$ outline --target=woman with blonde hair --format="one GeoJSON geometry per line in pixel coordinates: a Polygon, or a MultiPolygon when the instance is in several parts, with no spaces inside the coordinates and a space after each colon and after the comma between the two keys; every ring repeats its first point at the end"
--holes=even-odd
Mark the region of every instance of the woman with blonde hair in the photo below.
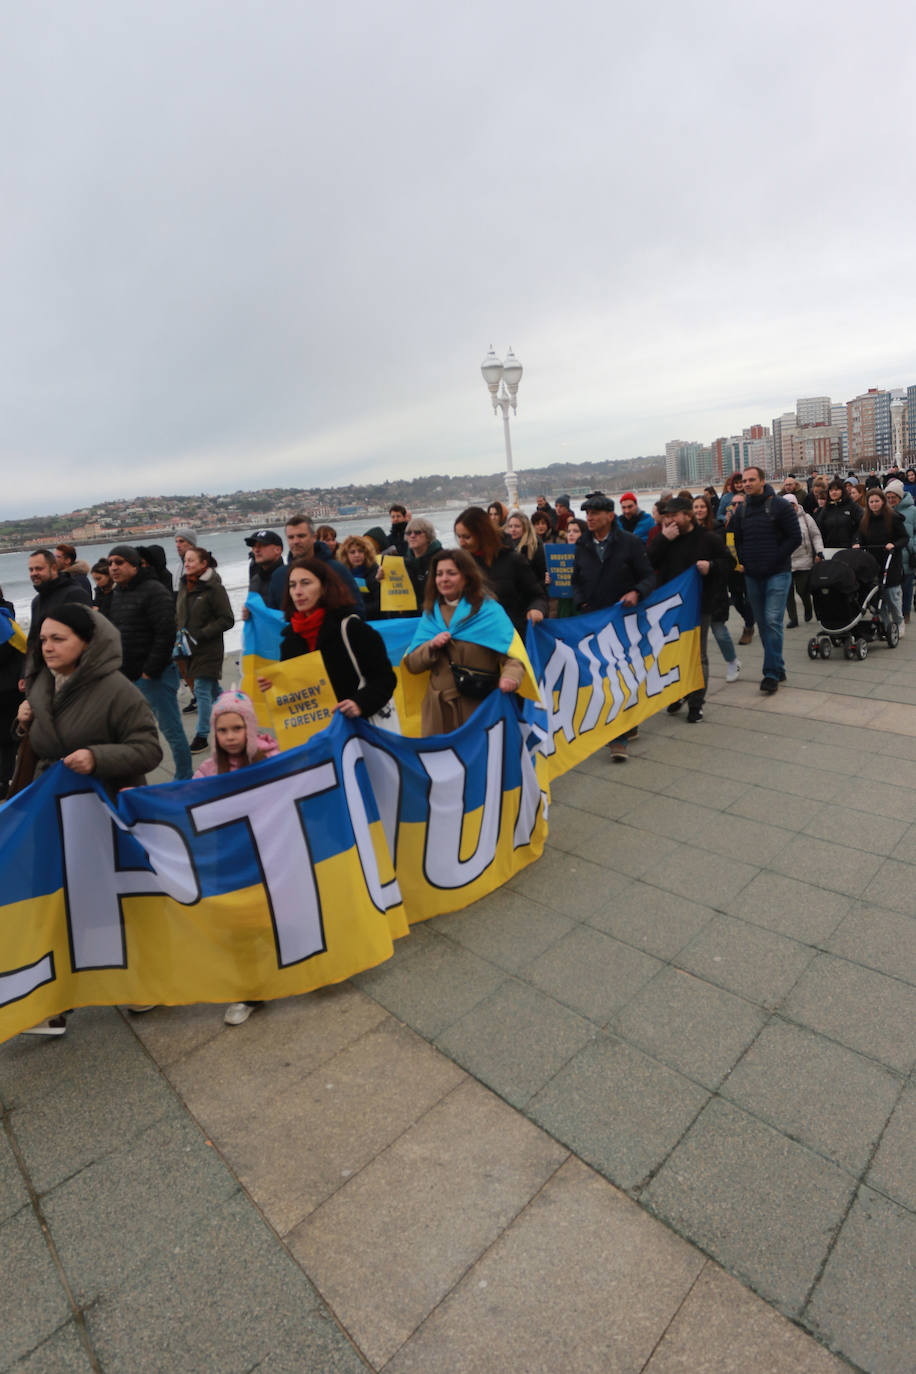
{"type": "Polygon", "coordinates": [[[542,540],[534,529],[530,519],[522,512],[516,509],[510,512],[506,521],[505,530],[511,540],[516,553],[528,561],[538,581],[542,586],[546,586],[546,561],[542,540]]]}
{"type": "Polygon", "coordinates": [[[378,578],[379,568],[375,546],[373,541],[364,536],[350,535],[343,540],[338,549],[337,558],[352,574],[360,591],[362,599],[365,618],[372,621],[381,618],[380,602],[381,592],[380,582],[378,578]]]}

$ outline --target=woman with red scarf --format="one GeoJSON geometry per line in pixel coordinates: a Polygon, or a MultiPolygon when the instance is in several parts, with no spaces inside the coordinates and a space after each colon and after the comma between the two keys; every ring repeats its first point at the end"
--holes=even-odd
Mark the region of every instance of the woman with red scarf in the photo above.
{"type": "MultiPolygon", "coordinates": [[[[284,611],[288,621],[281,642],[281,659],[285,661],[320,649],[340,711],[349,718],[370,717],[388,703],[396,687],[396,678],[380,635],[356,613],[348,588],[324,561],[300,556],[291,563],[284,611]]],[[[258,680],[263,691],[270,685],[266,680],[258,680]]]]}

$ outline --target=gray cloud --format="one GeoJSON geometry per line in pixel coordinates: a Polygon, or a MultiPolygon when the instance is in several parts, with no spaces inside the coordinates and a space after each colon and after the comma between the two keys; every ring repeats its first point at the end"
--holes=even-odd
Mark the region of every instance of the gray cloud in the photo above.
{"type": "Polygon", "coordinates": [[[847,0],[829,13],[807,0],[756,11],[722,3],[654,5],[650,13],[516,0],[443,9],[398,0],[384,8],[360,0],[327,14],[312,4],[135,5],[88,0],[75,9],[22,7],[5,21],[0,108],[9,137],[1,171],[4,323],[0,357],[5,510],[49,509],[118,492],[391,476],[424,469],[489,470],[502,465],[501,433],[476,368],[488,345],[514,346],[526,366],[514,436],[518,462],[659,452],[671,436],[707,438],[782,411],[799,394],[826,391],[843,400],[867,385],[915,382],[911,367],[914,191],[905,158],[913,128],[912,101],[894,59],[915,37],[912,13],[878,5],[866,27],[847,0]]]}

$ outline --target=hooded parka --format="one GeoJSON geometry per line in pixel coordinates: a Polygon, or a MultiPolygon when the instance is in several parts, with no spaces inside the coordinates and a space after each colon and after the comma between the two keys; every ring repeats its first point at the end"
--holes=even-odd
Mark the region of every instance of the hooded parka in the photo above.
{"type": "Polygon", "coordinates": [[[36,759],[36,776],[57,761],[80,749],[90,749],[95,761],[94,774],[112,797],[122,787],[145,785],[145,772],[155,768],[163,758],[157,727],[151,710],[140,691],[120,672],[122,655],[120,635],[115,627],[94,609],[95,630],[74,671],[57,686],[57,680],[44,663],[27,683],[26,696],[34,714],[28,733],[36,759]]]}

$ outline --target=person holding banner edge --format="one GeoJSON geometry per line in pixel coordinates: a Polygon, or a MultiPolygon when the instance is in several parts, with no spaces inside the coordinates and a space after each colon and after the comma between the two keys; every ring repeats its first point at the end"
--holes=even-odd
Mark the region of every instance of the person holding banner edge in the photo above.
{"type": "Polygon", "coordinates": [[[424,596],[423,613],[403,663],[413,675],[429,671],[430,677],[421,708],[421,726],[423,737],[451,732],[468,721],[488,691],[517,692],[525,673],[523,663],[492,648],[494,641],[509,644],[515,631],[507,615],[486,588],[482,571],[473,557],[462,549],[446,549],[434,554],[424,596]]]}
{"type": "MultiPolygon", "coordinates": [[[[154,714],[140,690],[121,672],[122,644],[118,629],[95,608],[76,603],[58,605],[54,617],[45,617],[38,632],[42,661],[29,666],[26,677],[26,700],[20,705],[17,718],[19,737],[27,735],[35,761],[35,777],[58,761],[78,775],[96,777],[112,801],[121,788],[145,785],[145,773],[160,764],[162,753],[154,714]]],[[[25,1034],[60,1036],[66,1032],[66,1015],[61,1013],[29,1029],[25,1034]]]]}
{"type": "MultiPolygon", "coordinates": [[[[287,621],[281,643],[281,660],[288,660],[320,650],[341,713],[351,719],[372,716],[390,701],[397,683],[382,638],[357,612],[349,590],[326,561],[315,558],[295,558],[290,565],[284,610],[287,621]]],[[[273,683],[265,678],[257,678],[260,691],[269,691],[273,683]]]]}

